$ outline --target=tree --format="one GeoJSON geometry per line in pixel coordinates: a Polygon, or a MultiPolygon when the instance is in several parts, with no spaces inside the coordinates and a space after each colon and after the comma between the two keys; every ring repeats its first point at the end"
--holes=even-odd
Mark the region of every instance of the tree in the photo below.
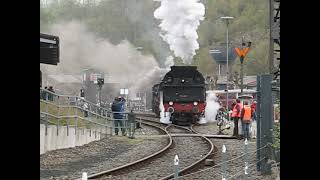
{"type": "MultiPolygon", "coordinates": [[[[46,7],[40,6],[40,27],[41,31],[47,31],[55,23],[61,21],[66,21],[77,20],[87,25],[89,30],[95,34],[100,38],[108,39],[112,44],[118,44],[123,40],[127,40],[134,45],[144,47],[144,53],[150,53],[156,58],[160,65],[163,65],[166,57],[172,54],[167,43],[162,40],[159,35],[160,30],[158,26],[159,22],[153,16],[153,12],[161,3],[148,0],[102,0],[98,3],[94,4],[87,1],[83,5],[76,0],[61,0],[59,1],[54,1],[46,7]]],[[[267,51],[269,42],[268,23],[268,2],[261,0],[248,0],[244,1],[224,0],[204,0],[206,10],[205,19],[201,21],[197,31],[199,36],[198,40],[200,48],[196,52],[191,65],[196,65],[202,74],[208,74],[212,75],[216,74],[216,65],[210,56],[209,51],[210,47],[219,45],[225,43],[226,31],[226,24],[218,17],[225,16],[234,16],[235,18],[230,22],[229,31],[229,39],[233,42],[240,42],[242,36],[245,35],[250,39],[253,45],[244,62],[244,69],[247,75],[253,75],[268,72],[267,60],[269,55],[267,51]]],[[[240,63],[237,62],[230,65],[230,69],[240,72],[240,63]]],[[[179,57],[174,59],[177,65],[183,65],[182,61],[179,57]]]]}
{"type": "Polygon", "coordinates": [[[237,72],[239,71],[235,71],[230,77],[230,81],[234,83],[237,89],[238,88],[240,87],[240,79],[241,81],[240,73],[237,72]]]}

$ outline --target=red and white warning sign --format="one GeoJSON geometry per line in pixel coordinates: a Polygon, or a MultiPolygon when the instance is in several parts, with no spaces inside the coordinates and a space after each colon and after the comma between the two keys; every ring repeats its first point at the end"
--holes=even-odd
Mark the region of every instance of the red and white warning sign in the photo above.
{"type": "Polygon", "coordinates": [[[92,82],[97,83],[97,79],[101,77],[101,74],[90,74],[90,81],[94,81],[92,82]]]}

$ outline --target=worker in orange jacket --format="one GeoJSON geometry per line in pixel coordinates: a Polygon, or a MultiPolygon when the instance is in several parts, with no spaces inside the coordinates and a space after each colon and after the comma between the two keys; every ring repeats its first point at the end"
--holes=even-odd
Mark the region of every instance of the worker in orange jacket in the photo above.
{"type": "Polygon", "coordinates": [[[233,135],[234,136],[238,138],[241,138],[239,137],[238,128],[238,122],[241,116],[242,104],[241,104],[239,99],[238,99],[233,103],[233,107],[231,116],[234,122],[234,126],[233,135]]]}
{"type": "Polygon", "coordinates": [[[247,101],[244,101],[244,106],[241,112],[241,116],[242,128],[243,134],[245,139],[250,140],[249,130],[253,115],[251,107],[249,106],[247,101]]]}

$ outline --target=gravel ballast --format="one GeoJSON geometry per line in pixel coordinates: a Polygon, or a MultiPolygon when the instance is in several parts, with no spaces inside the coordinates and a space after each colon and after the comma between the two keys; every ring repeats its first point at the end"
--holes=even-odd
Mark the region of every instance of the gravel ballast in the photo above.
{"type": "Polygon", "coordinates": [[[198,137],[179,137],[177,138],[173,138],[174,142],[174,147],[169,149],[169,151],[162,156],[139,168],[131,171],[127,173],[115,176],[107,176],[100,179],[114,179],[118,180],[123,179],[159,179],[168,175],[174,173],[174,158],[177,154],[179,158],[179,164],[180,170],[190,165],[199,160],[205,155],[209,152],[209,145],[200,138],[198,137]]]}
{"type": "MultiPolygon", "coordinates": [[[[153,153],[163,148],[168,143],[167,138],[159,136],[144,138],[150,135],[156,135],[160,133],[156,130],[148,126],[144,126],[136,131],[137,139],[131,139],[121,136],[116,136],[108,137],[99,141],[92,142],[86,145],[79,147],[50,151],[40,156],[40,179],[72,179],[81,177],[82,172],[87,172],[88,175],[114,168],[133,161],[140,159],[153,153]]],[[[201,141],[199,137],[195,138],[185,137],[174,137],[174,148],[168,153],[162,159],[151,161],[151,166],[145,167],[141,167],[130,174],[130,177],[126,175],[121,175],[103,178],[106,179],[157,179],[169,171],[173,171],[173,159],[175,154],[179,155],[181,169],[199,159],[209,150],[203,141],[199,144],[201,141]]],[[[221,151],[223,143],[227,148],[227,160],[243,155],[244,147],[244,141],[233,139],[211,139],[219,151],[214,158],[215,164],[222,162],[221,151]]],[[[178,179],[221,179],[221,165],[207,170],[182,177],[178,179]]],[[[228,177],[240,171],[240,176],[236,176],[232,179],[242,179],[244,164],[243,158],[240,158],[227,164],[227,170],[228,177]]],[[[274,167],[272,175],[263,176],[256,172],[254,165],[249,170],[249,179],[261,179],[266,180],[277,179],[278,173],[278,169],[274,167]]],[[[215,134],[217,129],[213,125],[197,126],[196,130],[202,133],[215,134]]],[[[255,138],[248,145],[249,151],[256,151],[255,138]]],[[[255,162],[256,154],[252,152],[249,156],[249,165],[255,162]]]]}
{"type": "MultiPolygon", "coordinates": [[[[143,139],[143,138],[130,139],[124,136],[111,136],[103,139],[99,141],[95,141],[85,145],[73,148],[54,150],[41,155],[40,156],[40,179],[72,179],[81,177],[83,171],[89,174],[95,173],[114,168],[122,165],[142,158],[148,155],[150,155],[163,148],[168,142],[167,138],[163,137],[143,139]]],[[[144,126],[144,128],[136,130],[136,135],[153,135],[160,133],[156,130],[148,126],[144,126]]]]}

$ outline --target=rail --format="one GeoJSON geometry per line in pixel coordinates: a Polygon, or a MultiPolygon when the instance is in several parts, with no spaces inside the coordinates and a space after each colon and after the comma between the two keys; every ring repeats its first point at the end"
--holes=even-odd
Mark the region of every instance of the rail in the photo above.
{"type": "Polygon", "coordinates": [[[164,132],[165,136],[169,138],[168,140],[168,144],[165,147],[158,151],[141,159],[137,160],[133,162],[128,163],[118,167],[108,170],[94,174],[89,175],[87,178],[90,179],[95,179],[115,173],[130,167],[132,167],[134,166],[153,159],[169,150],[169,149],[173,144],[173,140],[170,134],[166,129],[144,122],[141,122],[144,124],[148,126],[155,127],[163,132],[164,132]]]}

